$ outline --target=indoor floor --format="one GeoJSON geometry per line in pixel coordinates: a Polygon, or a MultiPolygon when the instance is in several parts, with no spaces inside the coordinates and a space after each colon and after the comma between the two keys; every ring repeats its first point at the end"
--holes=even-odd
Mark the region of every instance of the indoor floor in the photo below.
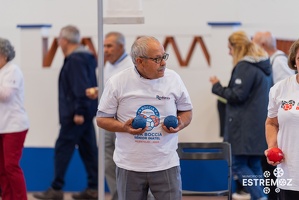
{"type": "MultiPolygon", "coordinates": [[[[227,200],[227,197],[194,197],[184,196],[182,200],[227,200]]],[[[72,200],[71,195],[71,193],[65,193],[64,196],[64,200],[72,200]]],[[[28,193],[28,200],[36,200],[32,195],[32,193],[28,193]]],[[[110,195],[108,194],[105,195],[105,200],[110,200],[110,195]]]]}

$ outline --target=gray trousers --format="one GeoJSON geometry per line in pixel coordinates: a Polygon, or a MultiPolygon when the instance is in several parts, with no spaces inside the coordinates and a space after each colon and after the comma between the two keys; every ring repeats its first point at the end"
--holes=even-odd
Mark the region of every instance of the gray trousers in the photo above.
{"type": "MultiPolygon", "coordinates": [[[[105,130],[105,176],[109,189],[111,196],[111,200],[116,200],[120,199],[118,197],[116,183],[116,166],[113,160],[113,155],[115,148],[115,140],[116,136],[114,132],[110,132],[105,130]]],[[[154,198],[151,192],[149,191],[148,195],[147,200],[154,200],[154,198]]]]}
{"type": "Polygon", "coordinates": [[[180,171],[180,167],[176,166],[169,169],[160,171],[152,172],[138,172],[126,170],[118,167],[116,169],[117,183],[117,189],[119,200],[147,200],[147,196],[150,188],[153,195],[156,200],[182,200],[182,185],[180,171]]]}
{"type": "Polygon", "coordinates": [[[116,187],[116,166],[113,160],[113,154],[115,147],[115,140],[116,136],[114,132],[110,132],[105,130],[105,176],[109,189],[111,196],[111,200],[118,200],[118,197],[116,187]]]}

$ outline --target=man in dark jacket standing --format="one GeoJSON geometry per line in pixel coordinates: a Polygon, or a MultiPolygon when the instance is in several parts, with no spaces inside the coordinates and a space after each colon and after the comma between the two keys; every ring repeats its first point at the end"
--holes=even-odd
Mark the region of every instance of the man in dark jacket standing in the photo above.
{"type": "Polygon", "coordinates": [[[55,145],[55,154],[54,167],[55,171],[54,178],[50,188],[45,192],[33,194],[36,199],[63,199],[63,193],[62,189],[64,185],[64,179],[68,165],[74,152],[76,145],[79,147],[79,152],[86,169],[88,177],[88,184],[87,189],[80,193],[72,195],[74,199],[98,199],[98,194],[97,190],[98,184],[98,153],[94,126],[93,121],[97,108],[97,99],[92,100],[85,96],[85,92],[86,88],[97,86],[95,69],[97,65],[96,59],[90,52],[80,45],[80,37],[79,30],[73,26],[67,26],[61,29],[58,42],[65,56],[64,63],[60,72],[59,79],[59,118],[61,126],[58,138],[55,145]]]}

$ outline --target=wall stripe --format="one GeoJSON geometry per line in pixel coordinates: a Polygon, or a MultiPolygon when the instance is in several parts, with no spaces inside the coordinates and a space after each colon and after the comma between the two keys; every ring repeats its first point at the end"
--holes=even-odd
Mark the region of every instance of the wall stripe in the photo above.
{"type": "MultiPolygon", "coordinates": [[[[54,160],[54,148],[24,148],[21,162],[21,166],[24,172],[27,187],[27,191],[43,191],[50,187],[51,181],[53,180],[54,168],[53,160],[54,160]]],[[[87,178],[84,166],[79,155],[78,149],[75,152],[73,156],[66,174],[64,191],[80,191],[85,189],[86,187],[87,178]]],[[[105,187],[105,191],[109,191],[107,185],[105,187]]]]}
{"type": "MultiPolygon", "coordinates": [[[[53,178],[54,168],[53,169],[54,149],[52,148],[24,148],[21,162],[21,166],[24,172],[28,192],[37,191],[44,191],[49,187],[53,178]]],[[[226,182],[226,178],[222,178],[227,176],[227,170],[224,166],[223,161],[210,161],[213,162],[219,162],[219,164],[200,163],[192,161],[181,161],[182,173],[183,189],[200,189],[207,190],[225,188],[226,182]],[[186,177],[191,174],[197,179],[190,179],[186,177]]],[[[86,185],[86,173],[78,151],[76,149],[66,174],[64,191],[80,191],[85,189],[86,185]]],[[[105,192],[109,191],[106,182],[105,184],[105,192]]]]}

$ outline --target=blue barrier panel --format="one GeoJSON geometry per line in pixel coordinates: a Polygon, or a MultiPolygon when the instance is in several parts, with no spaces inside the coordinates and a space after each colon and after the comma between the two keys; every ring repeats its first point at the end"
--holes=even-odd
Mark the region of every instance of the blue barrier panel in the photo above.
{"type": "MultiPolygon", "coordinates": [[[[47,189],[50,185],[53,179],[54,169],[54,148],[24,148],[22,157],[21,162],[21,166],[24,172],[28,192],[29,191],[42,191],[47,189]]],[[[65,179],[65,187],[62,189],[65,191],[80,191],[85,189],[87,185],[87,177],[85,169],[79,154],[78,150],[76,149],[69,165],[65,179]]],[[[105,183],[105,191],[108,192],[108,188],[105,183]]]]}

